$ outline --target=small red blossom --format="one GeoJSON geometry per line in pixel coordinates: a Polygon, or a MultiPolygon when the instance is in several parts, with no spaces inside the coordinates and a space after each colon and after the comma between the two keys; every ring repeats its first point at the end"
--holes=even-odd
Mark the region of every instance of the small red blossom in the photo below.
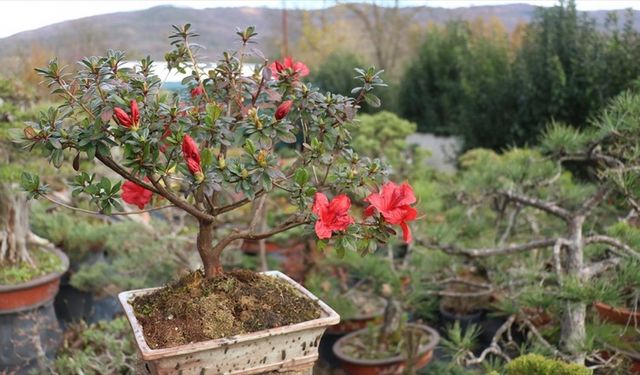
{"type": "Polygon", "coordinates": [[[291,109],[293,104],[293,100],[287,100],[278,106],[275,112],[275,119],[278,121],[282,120],[283,118],[287,116],[291,109]]]}
{"type": "MultiPolygon", "coordinates": [[[[133,182],[129,181],[125,181],[121,188],[122,192],[121,196],[124,202],[134,205],[138,206],[139,209],[143,209],[152,199],[153,192],[133,182]]],[[[145,181],[149,181],[148,178],[144,178],[145,181]]]]}
{"type": "Polygon", "coordinates": [[[131,100],[130,105],[130,109],[131,115],[127,114],[123,109],[119,108],[114,108],[114,115],[116,122],[120,125],[128,128],[137,127],[139,123],[139,111],[138,106],[136,100],[131,100]]]}
{"type": "Polygon", "coordinates": [[[193,138],[186,134],[183,139],[182,147],[183,157],[185,161],[190,172],[195,175],[199,173],[202,174],[201,162],[200,155],[198,147],[193,138]]]}
{"type": "Polygon", "coordinates": [[[315,226],[315,231],[319,239],[327,239],[332,237],[332,231],[338,231],[345,230],[354,222],[353,218],[349,216],[349,211],[351,204],[349,197],[343,194],[337,196],[330,202],[325,194],[321,193],[316,193],[312,210],[318,217],[315,226]]]}
{"type": "Polygon", "coordinates": [[[198,85],[198,86],[192,89],[191,92],[191,97],[194,98],[200,96],[204,94],[204,90],[202,86],[198,85]]]}
{"type": "Polygon", "coordinates": [[[381,214],[385,221],[392,224],[401,226],[403,233],[403,238],[406,243],[411,242],[412,238],[407,222],[414,220],[417,216],[417,212],[415,208],[409,206],[417,201],[412,188],[409,184],[405,182],[399,186],[391,181],[384,185],[379,193],[373,193],[363,200],[371,204],[371,205],[365,209],[365,216],[372,216],[377,210],[381,214]]]}
{"type": "Polygon", "coordinates": [[[307,66],[302,62],[298,61],[294,61],[292,57],[290,56],[284,58],[282,62],[277,60],[269,66],[270,70],[276,73],[280,76],[291,74],[294,78],[298,78],[303,77],[309,75],[309,70],[307,66]]]}

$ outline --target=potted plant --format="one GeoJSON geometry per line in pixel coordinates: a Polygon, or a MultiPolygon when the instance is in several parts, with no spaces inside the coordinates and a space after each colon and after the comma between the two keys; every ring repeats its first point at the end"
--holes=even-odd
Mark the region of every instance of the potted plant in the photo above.
{"type": "Polygon", "coordinates": [[[414,374],[429,363],[433,356],[433,351],[438,343],[440,336],[436,330],[424,324],[408,323],[400,303],[392,297],[393,293],[391,288],[387,284],[383,293],[387,300],[382,324],[369,326],[360,330],[348,334],[337,340],[333,348],[334,353],[342,362],[342,368],[349,374],[365,375],[370,374],[414,374]]]}
{"type": "Polygon", "coordinates": [[[473,273],[469,270],[464,270],[455,278],[446,280],[442,282],[444,289],[438,293],[442,297],[439,306],[439,310],[441,321],[446,325],[451,325],[457,321],[460,325],[463,331],[469,325],[482,323],[484,319],[485,309],[489,306],[489,302],[493,289],[486,279],[473,273]]]}
{"type": "MultiPolygon", "coordinates": [[[[339,316],[324,303],[280,272],[224,271],[219,257],[231,243],[244,239],[259,240],[300,226],[314,229],[321,250],[331,243],[336,251],[371,251],[395,233],[394,224],[400,226],[406,240],[411,239],[407,222],[416,219],[415,198],[410,185],[387,182],[377,192],[386,172],[380,162],[360,157],[348,147],[349,135],[345,128],[364,101],[377,104],[379,100],[370,91],[381,84],[380,71],[358,69],[356,99],[321,93],[301,80],[309,73],[306,65],[289,58],[269,64],[258,52],[246,48],[256,35],[253,26],[239,31],[240,51],[224,53],[214,69],[206,70],[196,60],[198,49],[192,41],[195,36],[188,25],[176,26],[170,38],[174,49],[165,55],[168,67],[188,74],[182,82],[190,88],[188,97],[161,92],[162,81],[153,74],[152,60],[145,58],[133,69],[122,68],[124,53],[111,51],[104,57],[83,58],[78,74],[69,79],[55,59],[38,71],[65,103],[62,108],[53,108],[24,129],[24,147],[41,146],[58,167],[69,154],[75,167],[80,158],[96,159],[126,181],[112,182],[108,176],[97,176],[81,170],[73,182],[74,192],[87,194],[104,214],[132,214],[171,207],[186,211],[198,224],[196,247],[204,268],[186,275],[169,286],[122,292],[119,297],[134,332],[138,350],[153,374],[179,371],[185,373],[217,372],[254,373],[269,371],[300,371],[311,367],[317,357],[317,346],[326,327],[339,322],[339,316]],[[223,226],[225,215],[275,191],[284,191],[297,210],[274,227],[261,232],[257,227],[257,213],[245,225],[223,226]],[[370,204],[363,219],[357,222],[349,213],[351,201],[347,193],[370,204]],[[274,147],[280,143],[295,143],[299,137],[294,160],[283,160],[274,147]],[[260,60],[250,77],[242,73],[248,57],[260,60]],[[122,213],[120,199],[138,206],[139,211],[122,213]]],[[[36,177],[26,175],[24,187],[34,196],[46,196],[47,192],[36,177]]]]}
{"type": "Polygon", "coordinates": [[[32,233],[30,227],[30,207],[26,194],[19,189],[20,174],[24,167],[24,155],[5,137],[11,124],[0,121],[0,373],[25,374],[32,370],[41,370],[47,357],[53,356],[62,337],[52,303],[58,289],[61,277],[68,267],[68,258],[50,243],[32,233]]]}
{"type": "Polygon", "coordinates": [[[421,264],[421,253],[410,253],[408,261],[398,268],[395,261],[384,254],[377,256],[375,264],[372,259],[362,262],[351,271],[355,275],[360,277],[360,282],[371,280],[377,294],[385,299],[383,315],[379,322],[370,322],[366,327],[348,334],[337,340],[333,347],[334,354],[340,359],[343,370],[350,374],[414,374],[429,363],[433,356],[433,352],[440,339],[438,332],[428,325],[417,322],[409,322],[409,313],[419,291],[415,289],[419,284],[417,279],[407,282],[406,276],[417,271],[414,267],[421,264]]]}

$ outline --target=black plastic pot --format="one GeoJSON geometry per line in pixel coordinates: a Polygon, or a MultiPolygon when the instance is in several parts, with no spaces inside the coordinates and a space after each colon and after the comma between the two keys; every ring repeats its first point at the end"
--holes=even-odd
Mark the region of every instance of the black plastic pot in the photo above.
{"type": "Polygon", "coordinates": [[[60,290],[55,299],[54,306],[57,315],[63,325],[84,321],[88,323],[94,323],[100,320],[110,320],[123,313],[123,311],[116,296],[109,296],[97,298],[93,293],[77,289],[70,284],[70,278],[72,273],[77,271],[84,266],[90,266],[96,263],[108,262],[108,255],[106,251],[101,250],[91,252],[80,261],[73,263],[70,268],[70,271],[65,274],[61,280],[60,290]]]}
{"type": "Polygon", "coordinates": [[[439,309],[440,323],[442,328],[445,329],[452,325],[456,322],[459,322],[462,332],[466,332],[467,329],[471,324],[480,325],[483,323],[485,316],[485,310],[480,310],[476,311],[469,314],[458,314],[450,312],[445,309],[440,305],[439,309]]]}
{"type": "Polygon", "coordinates": [[[59,326],[52,303],[47,304],[34,309],[20,312],[0,314],[0,363],[0,373],[20,375],[32,373],[36,370],[44,371],[44,366],[46,359],[52,360],[62,340],[62,332],[59,326]]]}
{"type": "Polygon", "coordinates": [[[0,285],[0,374],[8,374],[17,375],[33,373],[44,373],[47,358],[52,359],[62,340],[62,333],[53,306],[54,297],[58,291],[61,278],[68,268],[69,264],[68,257],[58,249],[49,249],[59,257],[65,269],[44,275],[23,283],[8,285],[0,285]]]}
{"type": "Polygon", "coordinates": [[[80,290],[68,284],[64,284],[60,286],[60,291],[55,299],[54,305],[56,313],[64,327],[70,323],[75,323],[84,321],[90,324],[102,320],[111,320],[124,313],[116,297],[110,296],[96,298],[92,293],[80,290]]]}
{"type": "Polygon", "coordinates": [[[490,316],[489,314],[485,314],[486,318],[481,322],[481,326],[482,330],[478,339],[481,347],[484,348],[488,347],[490,345],[493,338],[499,328],[505,323],[506,319],[502,316],[490,316]]]}
{"type": "Polygon", "coordinates": [[[344,334],[331,334],[325,332],[321,339],[319,346],[319,359],[328,367],[332,369],[340,368],[341,360],[337,357],[333,351],[333,347],[336,341],[341,338],[344,334]]]}

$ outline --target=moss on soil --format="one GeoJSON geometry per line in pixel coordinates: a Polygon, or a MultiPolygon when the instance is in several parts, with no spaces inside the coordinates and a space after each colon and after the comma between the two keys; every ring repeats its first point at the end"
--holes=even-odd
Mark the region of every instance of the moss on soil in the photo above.
{"type": "Polygon", "coordinates": [[[154,293],[135,298],[132,303],[136,317],[142,326],[146,341],[152,349],[164,348],[225,337],[293,324],[315,319],[320,317],[320,310],[318,304],[300,293],[283,280],[244,270],[233,270],[211,280],[204,279],[201,271],[196,271],[183,277],[176,282],[154,293]]]}
{"type": "Polygon", "coordinates": [[[44,275],[55,272],[63,271],[63,262],[55,253],[39,248],[34,248],[29,252],[36,265],[35,267],[29,264],[23,262],[18,264],[6,264],[0,261],[0,285],[13,285],[23,283],[44,275]]]}

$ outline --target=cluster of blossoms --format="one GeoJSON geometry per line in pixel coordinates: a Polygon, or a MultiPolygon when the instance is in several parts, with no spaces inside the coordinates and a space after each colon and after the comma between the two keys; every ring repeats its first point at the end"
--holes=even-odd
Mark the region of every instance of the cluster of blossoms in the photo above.
{"type": "MultiPolygon", "coordinates": [[[[404,242],[410,243],[412,239],[410,229],[407,222],[415,220],[417,216],[417,210],[411,206],[416,200],[412,187],[406,182],[399,186],[392,182],[387,182],[379,192],[372,193],[363,200],[371,205],[364,210],[365,218],[373,216],[377,211],[383,220],[390,224],[398,225],[402,228],[404,242]]],[[[341,194],[329,201],[326,195],[322,193],[316,193],[312,210],[318,217],[315,226],[316,235],[321,239],[330,239],[334,231],[344,231],[356,221],[349,214],[351,202],[348,196],[341,194]]]]}
{"type": "MultiPolygon", "coordinates": [[[[387,242],[395,224],[401,227],[405,241],[412,240],[407,223],[416,218],[414,193],[407,182],[399,186],[385,181],[389,171],[382,161],[360,156],[350,148],[350,125],[357,123],[355,115],[362,104],[379,105],[380,100],[373,93],[373,89],[384,84],[376,68],[356,69],[354,98],[320,91],[301,79],[310,74],[306,64],[289,57],[270,63],[254,50],[247,52],[248,41],[256,34],[252,26],[237,33],[243,39],[240,51],[225,53],[214,68],[205,71],[196,60],[197,51],[192,49],[190,39],[196,36],[185,26],[173,26],[176,32],[171,35],[173,50],[164,56],[170,70],[175,69],[186,75],[182,82],[188,93],[164,93],[161,79],[154,74],[149,57],[133,68],[123,68],[124,54],[113,50],[103,57],[81,59],[79,71],[71,81],[54,59],[46,68],[36,69],[65,101],[64,107],[51,109],[24,129],[24,148],[43,147],[56,167],[60,167],[70,152],[74,169],[79,172],[71,184],[74,194],[84,193],[105,213],[123,209],[119,199],[144,211],[156,198],[167,200],[167,205],[150,209],[173,207],[182,209],[199,222],[197,245],[208,278],[221,272],[220,253],[234,240],[264,238],[300,226],[312,225],[323,247],[330,238],[336,249],[370,252],[380,243],[387,242]],[[248,204],[276,189],[298,210],[287,210],[279,225],[264,232],[256,232],[254,226],[240,225],[230,233],[213,233],[220,216],[248,204]],[[81,171],[80,158],[96,159],[123,178],[124,182],[111,183],[110,179],[81,171]],[[244,58],[249,55],[263,60],[250,76],[243,73],[244,58]],[[349,213],[352,199],[362,202],[363,216],[358,222],[349,213]]],[[[37,178],[26,178],[24,186],[34,197],[47,192],[37,178]]]]}
{"type": "MultiPolygon", "coordinates": [[[[402,228],[404,242],[410,243],[412,239],[410,229],[407,223],[414,220],[417,216],[417,210],[411,206],[416,200],[413,190],[409,184],[405,182],[399,186],[392,182],[388,182],[382,186],[381,192],[373,192],[363,200],[370,204],[364,211],[365,219],[372,216],[377,212],[383,220],[390,224],[398,225],[402,228]]],[[[349,214],[351,206],[351,200],[347,195],[341,194],[329,201],[325,193],[317,192],[314,197],[312,212],[318,216],[315,225],[315,233],[319,239],[330,239],[334,231],[345,231],[356,221],[349,214]]],[[[182,142],[182,154],[187,167],[197,182],[202,182],[204,178],[198,146],[191,136],[185,135],[182,142]]],[[[287,57],[280,61],[276,61],[270,65],[271,71],[276,73],[279,79],[288,80],[296,80],[309,74],[309,68],[302,62],[294,61],[292,57],[287,57]]],[[[122,186],[122,199],[129,204],[135,205],[142,209],[152,200],[153,193],[145,188],[127,180],[122,186]]],[[[114,117],[117,123],[133,130],[137,129],[139,118],[138,104],[134,99],[130,105],[130,115],[120,108],[114,108],[114,117]]],[[[280,121],[287,116],[293,105],[293,100],[286,100],[281,103],[274,112],[275,121],[280,121]]],[[[190,91],[191,97],[195,98],[204,94],[204,89],[199,85],[190,91]]]]}

